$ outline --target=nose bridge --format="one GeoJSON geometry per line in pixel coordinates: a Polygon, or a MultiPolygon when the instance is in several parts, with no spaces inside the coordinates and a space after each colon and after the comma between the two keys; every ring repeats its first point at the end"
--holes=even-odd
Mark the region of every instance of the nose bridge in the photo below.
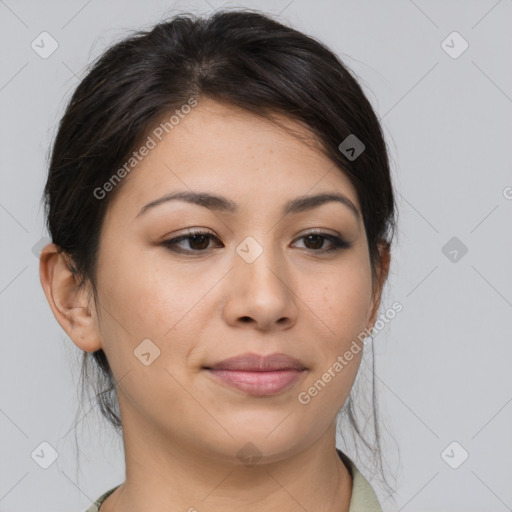
{"type": "Polygon", "coordinates": [[[278,275],[283,272],[282,259],[274,248],[271,236],[264,237],[262,234],[257,239],[249,234],[236,248],[237,258],[242,261],[236,261],[236,266],[239,270],[239,276],[245,280],[250,280],[262,286],[277,285],[276,281],[280,283],[278,286],[284,286],[283,282],[284,276],[278,275]]]}
{"type": "Polygon", "coordinates": [[[269,326],[285,317],[289,320],[295,317],[294,295],[289,287],[285,261],[285,257],[276,250],[271,236],[258,235],[254,236],[248,236],[240,242],[236,248],[234,267],[230,278],[228,306],[227,313],[232,322],[250,318],[261,326],[269,326]]]}

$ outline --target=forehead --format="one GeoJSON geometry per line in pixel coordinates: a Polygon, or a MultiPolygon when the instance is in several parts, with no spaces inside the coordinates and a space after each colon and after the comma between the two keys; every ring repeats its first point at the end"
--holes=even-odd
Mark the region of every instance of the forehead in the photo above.
{"type": "MultiPolygon", "coordinates": [[[[284,201],[289,198],[317,192],[337,191],[343,193],[359,208],[357,194],[349,179],[328,157],[321,153],[318,141],[307,127],[282,115],[272,114],[281,126],[236,106],[204,98],[186,115],[174,118],[175,124],[169,124],[160,141],[152,132],[148,132],[155,145],[135,167],[125,179],[120,196],[126,201],[140,206],[162,194],[178,190],[215,191],[244,201],[248,197],[265,196],[265,201],[284,201]]],[[[162,117],[156,125],[161,126],[170,119],[172,113],[162,117]]]]}

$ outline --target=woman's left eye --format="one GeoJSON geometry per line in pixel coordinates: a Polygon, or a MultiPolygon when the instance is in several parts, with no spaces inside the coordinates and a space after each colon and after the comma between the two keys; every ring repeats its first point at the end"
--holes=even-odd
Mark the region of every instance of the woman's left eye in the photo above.
{"type": "MultiPolygon", "coordinates": [[[[209,247],[209,241],[214,238],[221,244],[220,240],[214,235],[208,232],[196,231],[198,232],[190,232],[184,235],[171,239],[163,241],[162,245],[175,252],[182,253],[196,253],[205,252],[209,247]],[[178,244],[187,241],[190,249],[186,249],[178,244]]],[[[297,240],[304,239],[306,244],[310,244],[314,247],[305,247],[315,252],[323,253],[336,251],[345,248],[349,248],[352,244],[339,237],[321,232],[310,232],[298,238],[297,240]],[[326,239],[331,245],[329,249],[322,248],[326,239]]]]}
{"type": "Polygon", "coordinates": [[[307,242],[312,244],[315,252],[331,252],[343,249],[349,248],[352,244],[337,236],[319,232],[313,232],[302,236],[297,240],[305,239],[307,242]],[[329,240],[331,247],[327,249],[323,249],[319,250],[318,245],[322,246],[325,240],[329,240]]]}

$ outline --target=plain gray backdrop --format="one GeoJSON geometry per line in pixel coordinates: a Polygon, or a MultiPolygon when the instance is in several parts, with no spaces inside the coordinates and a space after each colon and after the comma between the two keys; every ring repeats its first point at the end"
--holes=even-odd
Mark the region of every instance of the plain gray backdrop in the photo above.
{"type": "Polygon", "coordinates": [[[510,153],[512,138],[512,4],[511,0],[451,1],[390,0],[386,1],[285,0],[227,3],[215,0],[199,0],[191,2],[98,0],[62,1],[0,0],[1,66],[0,70],[1,148],[0,224],[1,228],[0,303],[2,338],[0,366],[0,511],[84,511],[101,493],[124,480],[122,445],[89,402],[76,426],[78,351],[55,320],[40,285],[37,253],[46,234],[40,200],[46,177],[46,156],[67,101],[83,75],[85,66],[131,29],[147,28],[163,18],[182,11],[205,14],[222,7],[249,7],[280,15],[280,20],[325,42],[355,72],[381,120],[390,151],[400,217],[398,237],[393,249],[393,261],[381,312],[398,300],[404,309],[374,338],[381,418],[390,434],[385,455],[397,477],[395,502],[383,500],[384,511],[512,511],[512,265],[512,178],[510,153]],[[51,451],[46,442],[58,452],[58,459],[45,470],[36,454],[51,451]]]}

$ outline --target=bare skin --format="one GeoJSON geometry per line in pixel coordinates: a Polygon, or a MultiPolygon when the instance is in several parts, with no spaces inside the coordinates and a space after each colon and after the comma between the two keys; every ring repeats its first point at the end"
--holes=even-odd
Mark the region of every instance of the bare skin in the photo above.
{"type": "MultiPolygon", "coordinates": [[[[367,241],[357,195],[348,178],[320,152],[271,123],[235,107],[204,99],[130,172],[108,210],[101,232],[97,271],[98,297],[95,303],[90,285],[80,291],[53,243],[41,252],[40,269],[41,283],[55,317],[74,343],[85,352],[104,349],[116,379],[122,420],[127,480],[101,505],[101,512],[140,512],[144,510],[224,512],[229,509],[250,512],[348,511],[352,484],[350,473],[335,451],[335,416],[348,397],[361,361],[362,350],[305,405],[298,400],[299,393],[308,390],[350,346],[360,333],[374,324],[389,266],[389,251],[383,252],[376,279],[372,281],[367,241]],[[265,355],[280,352],[301,360],[308,369],[286,390],[267,396],[255,396],[218,381],[203,367],[248,352],[265,355]],[[137,215],[143,206],[167,193],[194,190],[224,196],[238,204],[238,212],[222,212],[178,200],[165,202],[137,215]],[[299,213],[282,214],[283,205],[291,199],[325,192],[345,195],[359,211],[358,217],[344,204],[332,201],[299,213]],[[351,242],[352,246],[325,253],[332,245],[328,238],[303,239],[314,228],[351,242]],[[250,235],[263,251],[250,264],[235,250],[250,235]],[[147,367],[133,352],[147,338],[161,351],[147,367]],[[213,236],[202,241],[182,240],[174,250],[161,242],[186,234],[190,227],[213,236]],[[237,453],[249,442],[260,458],[250,466],[237,453]]],[[[281,118],[283,122],[303,135],[309,133],[297,123],[281,118]]]]}

